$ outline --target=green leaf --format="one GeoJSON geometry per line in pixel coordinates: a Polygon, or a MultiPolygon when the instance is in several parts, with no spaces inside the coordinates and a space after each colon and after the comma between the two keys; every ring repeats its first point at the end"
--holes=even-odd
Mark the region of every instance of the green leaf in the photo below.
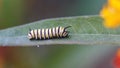
{"type": "Polygon", "coordinates": [[[118,29],[108,29],[104,27],[102,23],[102,19],[98,16],[78,16],[74,17],[67,17],[59,18],[47,19],[39,21],[33,22],[29,24],[24,25],[11,28],[5,29],[0,31],[0,45],[5,46],[15,46],[13,45],[17,46],[21,45],[25,46],[26,44],[26,46],[39,45],[51,45],[56,44],[54,45],[59,44],[83,44],[87,45],[87,44],[91,45],[106,44],[118,45],[120,44],[119,40],[120,42],[120,31],[119,27],[118,29]],[[57,26],[62,26],[64,27],[69,26],[73,26],[67,30],[70,31],[69,36],[69,38],[57,39],[41,40],[34,40],[32,41],[27,38],[27,35],[29,31],[29,28],[33,29],[48,28],[56,27],[57,26]]]}

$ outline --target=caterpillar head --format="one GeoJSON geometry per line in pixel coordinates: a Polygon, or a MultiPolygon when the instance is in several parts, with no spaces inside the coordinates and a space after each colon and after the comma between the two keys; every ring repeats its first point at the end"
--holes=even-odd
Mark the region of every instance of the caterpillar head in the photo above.
{"type": "Polygon", "coordinates": [[[68,26],[64,28],[64,31],[62,35],[64,36],[62,37],[67,37],[69,33],[69,31],[67,31],[67,27],[68,28],[72,26],[68,26]]]}
{"type": "Polygon", "coordinates": [[[62,36],[63,34],[63,37],[67,37],[68,35],[68,31],[64,31],[66,32],[63,32],[62,36]]]}

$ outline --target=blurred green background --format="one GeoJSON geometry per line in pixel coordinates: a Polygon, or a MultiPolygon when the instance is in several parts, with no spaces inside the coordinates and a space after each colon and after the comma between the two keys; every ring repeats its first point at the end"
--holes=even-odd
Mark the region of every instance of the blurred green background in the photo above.
{"type": "MultiPolygon", "coordinates": [[[[116,49],[119,47],[115,46],[101,45],[96,46],[80,45],[52,45],[50,46],[42,46],[36,47],[38,46],[24,47],[0,47],[0,68],[113,68],[112,64],[112,60],[115,55],[116,49]]],[[[105,2],[107,1],[105,0],[0,0],[0,29],[8,28],[11,27],[28,23],[39,20],[48,18],[65,17],[71,16],[90,15],[98,15],[100,10],[105,2]]]]}
{"type": "Polygon", "coordinates": [[[0,0],[0,28],[1,29],[10,27],[23,24],[28,23],[39,20],[49,18],[63,17],[72,16],[89,15],[98,15],[100,10],[101,9],[103,4],[104,4],[105,0],[91,0],[93,1],[87,0],[0,0]]]}

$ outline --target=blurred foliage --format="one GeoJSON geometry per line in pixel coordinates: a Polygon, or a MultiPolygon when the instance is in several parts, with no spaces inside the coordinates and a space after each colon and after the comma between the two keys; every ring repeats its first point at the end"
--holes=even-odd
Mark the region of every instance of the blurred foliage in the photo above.
{"type": "Polygon", "coordinates": [[[4,28],[17,25],[19,24],[23,24],[22,23],[23,18],[22,20],[23,12],[23,7],[24,9],[23,5],[24,7],[23,0],[1,0],[2,2],[2,6],[1,4],[2,8],[1,6],[1,13],[0,11],[1,17],[1,27],[0,28],[4,28]]]}
{"type": "Polygon", "coordinates": [[[105,0],[91,0],[93,1],[87,0],[49,0],[51,1],[47,0],[0,0],[1,3],[0,8],[0,22],[1,24],[0,29],[1,29],[14,26],[26,23],[31,22],[42,19],[46,18],[59,17],[70,16],[87,15],[98,14],[100,9],[101,9],[101,7],[105,0]]]}
{"type": "Polygon", "coordinates": [[[102,6],[105,2],[107,0],[91,0],[93,1],[89,0],[73,0],[75,1],[74,5],[73,3],[70,4],[73,4],[67,7],[68,8],[65,13],[65,15],[70,16],[83,15],[98,15],[100,10],[101,10],[102,6]],[[71,7],[70,8],[70,6],[71,6],[71,7]]]}
{"type": "Polygon", "coordinates": [[[37,67],[42,68],[113,68],[111,63],[112,61],[112,59],[117,47],[101,45],[96,46],[92,45],[94,46],[84,45],[86,46],[82,45],[50,45],[52,46],[47,45],[46,46],[34,47],[36,46],[28,47],[4,47],[6,61],[5,64],[6,66],[4,67],[9,68],[39,68],[37,67]]]}

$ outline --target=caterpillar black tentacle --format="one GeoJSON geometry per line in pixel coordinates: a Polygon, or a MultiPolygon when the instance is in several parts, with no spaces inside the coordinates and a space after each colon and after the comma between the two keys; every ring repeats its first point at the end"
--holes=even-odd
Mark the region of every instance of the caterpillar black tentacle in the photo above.
{"type": "Polygon", "coordinates": [[[66,29],[71,27],[73,26],[68,26],[66,27],[64,28],[66,29]]]}
{"type": "Polygon", "coordinates": [[[68,36],[69,32],[68,30],[67,32],[67,28],[71,27],[72,26],[63,27],[57,26],[59,27],[48,28],[50,29],[46,28],[48,29],[33,29],[35,30],[28,29],[31,31],[28,33],[28,37],[30,40],[34,40],[32,39],[37,40],[47,39],[58,38],[64,38],[68,36]]]}

